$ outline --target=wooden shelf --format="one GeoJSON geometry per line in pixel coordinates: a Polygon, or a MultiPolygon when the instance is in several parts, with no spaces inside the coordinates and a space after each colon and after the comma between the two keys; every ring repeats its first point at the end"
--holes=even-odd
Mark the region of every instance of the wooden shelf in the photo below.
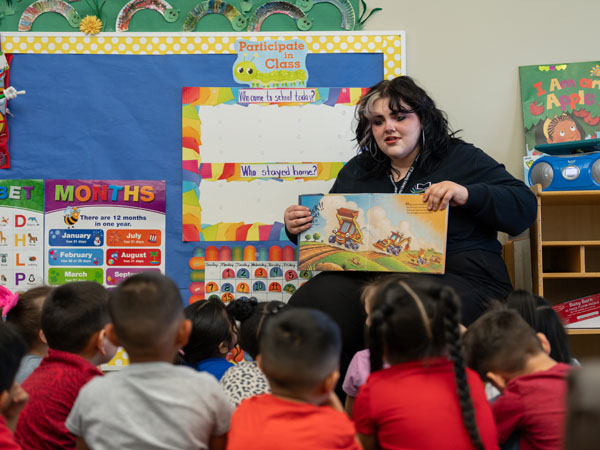
{"type": "MultiPolygon", "coordinates": [[[[600,278],[600,272],[544,272],[541,276],[545,279],[550,279],[571,278],[600,278]]],[[[600,293],[600,279],[599,284],[598,290],[600,293]]]]}
{"type": "Polygon", "coordinates": [[[572,335],[583,335],[596,334],[600,334],[600,328],[594,329],[596,328],[566,328],[567,334],[572,335]]]}
{"type": "Polygon", "coordinates": [[[595,240],[579,241],[570,240],[568,241],[542,241],[542,247],[565,246],[577,246],[596,247],[594,246],[600,247],[600,241],[595,240]]]}
{"type": "MultiPolygon", "coordinates": [[[[530,237],[532,261],[532,277],[533,291],[555,304],[599,293],[600,289],[600,190],[592,191],[542,191],[540,185],[531,188],[536,195],[538,208],[536,220],[530,229],[530,237]]],[[[600,328],[569,328],[567,332],[575,357],[580,358],[592,356],[600,356],[600,328]]]]}

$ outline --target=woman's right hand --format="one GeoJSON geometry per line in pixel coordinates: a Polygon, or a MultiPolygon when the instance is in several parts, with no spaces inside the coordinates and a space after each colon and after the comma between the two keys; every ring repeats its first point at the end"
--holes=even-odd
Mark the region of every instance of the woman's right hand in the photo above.
{"type": "Polygon", "coordinates": [[[297,205],[291,205],[284,211],[284,220],[285,226],[289,233],[296,235],[310,228],[312,220],[312,216],[308,207],[297,205]]]}

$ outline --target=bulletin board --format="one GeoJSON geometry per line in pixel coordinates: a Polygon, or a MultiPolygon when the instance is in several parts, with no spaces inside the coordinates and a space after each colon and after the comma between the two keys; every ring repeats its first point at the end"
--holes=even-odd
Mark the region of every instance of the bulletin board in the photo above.
{"type": "MultiPolygon", "coordinates": [[[[79,33],[3,33],[1,42],[3,50],[14,54],[11,70],[11,84],[18,89],[27,89],[27,94],[9,102],[11,168],[0,173],[4,179],[79,179],[166,180],[167,218],[165,272],[177,282],[185,299],[190,298],[190,258],[199,247],[193,242],[185,242],[182,237],[182,88],[186,86],[204,86],[230,88],[237,85],[232,75],[232,66],[236,58],[231,48],[237,38],[264,40],[302,38],[310,45],[307,62],[310,72],[309,85],[317,87],[368,87],[381,80],[406,73],[405,60],[405,38],[403,32],[352,32],[338,33],[254,33],[250,34],[214,33],[209,34],[191,33],[162,34],[156,33],[104,33],[98,36],[85,36],[79,33]]],[[[353,142],[347,142],[348,149],[353,149],[353,142]]],[[[235,134],[235,123],[230,128],[235,134]]]]}

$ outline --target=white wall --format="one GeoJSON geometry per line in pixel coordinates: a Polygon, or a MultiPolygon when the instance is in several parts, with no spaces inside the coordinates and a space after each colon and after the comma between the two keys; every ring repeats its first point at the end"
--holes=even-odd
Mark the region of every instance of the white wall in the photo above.
{"type": "Polygon", "coordinates": [[[373,14],[364,29],[369,31],[405,30],[407,42],[407,74],[415,77],[437,102],[439,108],[447,111],[453,129],[463,129],[462,138],[480,147],[493,157],[506,165],[508,170],[516,177],[523,179],[522,158],[525,154],[518,73],[518,66],[527,65],[600,60],[600,39],[598,33],[600,17],[600,0],[505,0],[501,1],[479,0],[416,0],[368,0],[368,8],[382,7],[383,11],[373,14]]]}

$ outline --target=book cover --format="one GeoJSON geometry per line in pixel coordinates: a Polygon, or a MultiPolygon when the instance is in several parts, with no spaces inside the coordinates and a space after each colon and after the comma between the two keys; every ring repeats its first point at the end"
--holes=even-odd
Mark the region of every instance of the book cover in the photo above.
{"type": "Polygon", "coordinates": [[[448,214],[448,209],[441,211],[429,211],[422,195],[408,194],[314,194],[299,196],[299,204],[310,208],[313,218],[312,227],[299,235],[298,258],[299,270],[336,271],[363,271],[444,273],[448,214]]]}
{"type": "MultiPolygon", "coordinates": [[[[519,74],[524,127],[527,155],[531,156],[535,153],[553,153],[552,145],[565,149],[567,154],[580,145],[575,142],[593,140],[600,138],[600,61],[574,63],[524,66],[519,67],[519,74]],[[543,146],[535,151],[535,146],[543,146]]],[[[584,142],[580,146],[585,146],[584,142]]]]}

